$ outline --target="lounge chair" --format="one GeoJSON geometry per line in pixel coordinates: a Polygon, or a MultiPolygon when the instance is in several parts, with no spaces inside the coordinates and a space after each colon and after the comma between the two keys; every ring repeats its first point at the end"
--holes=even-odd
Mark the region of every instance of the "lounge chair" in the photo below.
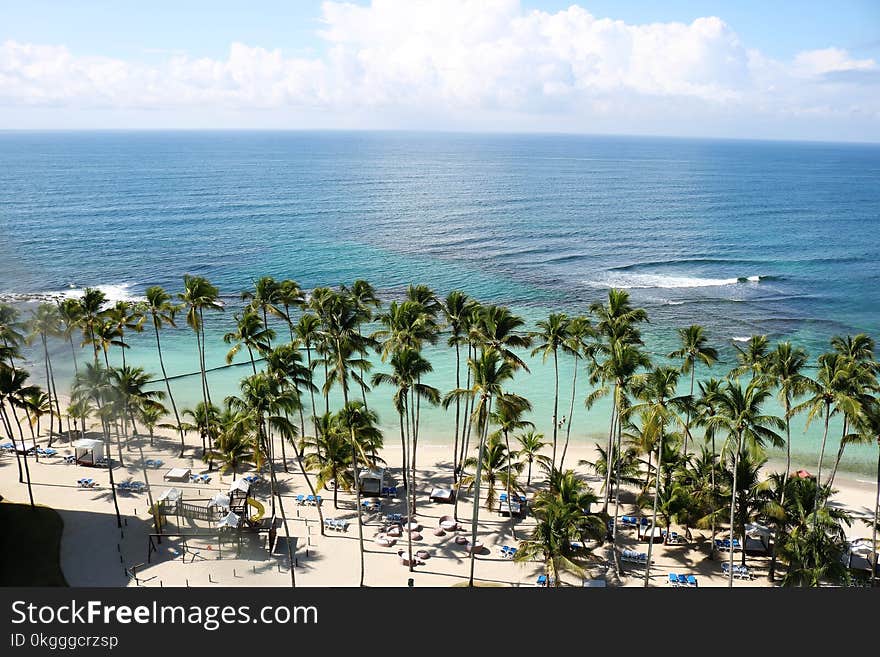
{"type": "Polygon", "coordinates": [[[305,495],[301,494],[296,495],[296,504],[300,506],[304,505],[305,501],[305,495]]]}
{"type": "Polygon", "coordinates": [[[688,579],[686,575],[682,574],[678,574],[677,577],[679,586],[683,586],[683,587],[688,585],[688,579]]]}
{"type": "Polygon", "coordinates": [[[542,587],[546,587],[548,584],[548,579],[546,575],[539,575],[536,581],[536,586],[542,587]]]}
{"type": "Polygon", "coordinates": [[[680,586],[678,580],[678,575],[674,573],[669,573],[668,576],[668,584],[674,587],[678,587],[680,586]]]}
{"type": "Polygon", "coordinates": [[[696,577],[693,575],[687,575],[686,578],[686,582],[688,587],[697,587],[698,585],[696,577]]]}

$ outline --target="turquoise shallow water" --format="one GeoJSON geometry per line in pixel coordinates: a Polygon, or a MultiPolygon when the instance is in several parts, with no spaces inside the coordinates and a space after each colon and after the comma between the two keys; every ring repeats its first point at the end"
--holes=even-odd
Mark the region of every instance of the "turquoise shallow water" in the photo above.
{"type": "MultiPolygon", "coordinates": [[[[532,323],[553,309],[582,313],[611,286],[627,287],[653,320],[645,332],[649,348],[658,357],[675,347],[674,327],[701,322],[730,364],[733,340],[758,332],[794,340],[818,355],[834,333],[865,331],[880,336],[877,259],[880,254],[880,146],[631,138],[378,133],[0,133],[0,224],[5,243],[0,266],[0,297],[70,292],[87,285],[102,285],[112,297],[138,296],[151,283],[178,290],[184,273],[206,275],[228,296],[229,311],[209,319],[209,365],[221,365],[227,348],[220,338],[230,327],[238,293],[260,274],[294,278],[307,288],[367,278],[387,300],[400,296],[408,282],[426,282],[443,293],[458,287],[482,300],[508,304],[532,323]]],[[[520,376],[513,387],[533,400],[538,427],[549,432],[553,370],[534,361],[531,374],[520,376]]],[[[193,335],[180,329],[164,335],[170,375],[196,370],[193,335]]],[[[579,442],[601,433],[607,418],[606,406],[586,414],[578,399],[574,435],[579,442]]],[[[435,372],[430,382],[444,390],[452,387],[454,362],[448,349],[430,350],[435,372]]],[[[451,440],[451,416],[427,410],[424,431],[434,441],[451,440]]],[[[158,372],[149,336],[137,336],[128,358],[158,372]]],[[[211,374],[218,395],[231,393],[244,370],[235,368],[211,374]]],[[[388,389],[370,395],[385,427],[395,430],[388,389]]],[[[195,378],[176,379],[174,392],[189,404],[199,396],[195,378]]],[[[820,437],[815,428],[795,436],[797,453],[813,453],[820,437]]],[[[850,453],[849,467],[863,467],[873,455],[867,448],[850,453]]],[[[70,378],[66,351],[56,350],[61,378],[70,378]]],[[[571,364],[565,361],[561,380],[569,380],[571,364]]],[[[569,389],[563,385],[566,413],[569,389]]]]}

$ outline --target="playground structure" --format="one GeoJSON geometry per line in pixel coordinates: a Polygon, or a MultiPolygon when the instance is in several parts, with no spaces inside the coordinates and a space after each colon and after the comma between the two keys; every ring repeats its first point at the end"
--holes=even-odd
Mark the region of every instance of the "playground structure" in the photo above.
{"type": "Polygon", "coordinates": [[[230,486],[227,493],[220,493],[206,502],[185,501],[181,489],[171,488],[164,491],[150,509],[157,532],[149,535],[148,563],[163,538],[182,538],[185,546],[188,538],[201,538],[218,541],[218,547],[225,538],[237,541],[240,549],[243,535],[257,536],[268,532],[267,550],[272,553],[277,536],[278,521],[275,517],[265,518],[265,506],[252,495],[252,484],[242,479],[236,479],[230,486]],[[197,522],[207,523],[207,527],[196,526],[197,522]],[[173,521],[174,529],[169,527],[173,521]]]}

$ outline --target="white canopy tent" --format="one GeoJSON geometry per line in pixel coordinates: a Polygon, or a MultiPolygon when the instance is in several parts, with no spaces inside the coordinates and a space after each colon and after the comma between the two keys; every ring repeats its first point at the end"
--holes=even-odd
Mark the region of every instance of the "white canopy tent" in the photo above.
{"type": "Polygon", "coordinates": [[[246,493],[250,490],[250,483],[243,479],[235,479],[230,485],[228,491],[230,494],[236,491],[240,491],[246,493]]]}
{"type": "Polygon", "coordinates": [[[211,499],[209,503],[209,507],[217,507],[225,509],[229,509],[230,505],[229,496],[221,493],[215,496],[211,499]]]}
{"type": "Polygon", "coordinates": [[[218,522],[217,527],[220,528],[237,528],[240,523],[240,517],[236,514],[230,511],[225,517],[218,522]]]}
{"type": "Polygon", "coordinates": [[[359,472],[360,487],[362,493],[370,495],[382,495],[382,490],[385,486],[385,468],[377,469],[364,469],[359,472]]]}
{"type": "Polygon", "coordinates": [[[104,443],[100,440],[83,438],[76,441],[72,444],[75,450],[75,459],[77,463],[81,463],[93,465],[97,463],[100,459],[104,458],[104,443]]]}

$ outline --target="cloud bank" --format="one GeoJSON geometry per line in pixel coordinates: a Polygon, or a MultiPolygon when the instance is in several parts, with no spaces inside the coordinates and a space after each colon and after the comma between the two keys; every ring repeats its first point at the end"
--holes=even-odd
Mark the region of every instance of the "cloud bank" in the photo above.
{"type": "Polygon", "coordinates": [[[880,139],[880,66],[872,59],[858,59],[839,47],[823,47],[797,54],[791,61],[776,61],[743,43],[733,28],[718,17],[701,17],[690,23],[632,24],[595,16],[577,4],[556,13],[525,11],[517,0],[375,0],[368,6],[331,2],[322,4],[320,35],[326,46],[321,55],[309,58],[234,42],[224,59],[211,59],[171,53],[157,65],[72,52],[64,46],[5,41],[0,47],[0,119],[7,123],[23,116],[59,117],[72,111],[76,117],[154,117],[156,125],[179,123],[186,128],[199,116],[212,128],[234,120],[242,127],[381,127],[606,131],[765,136],[781,129],[782,135],[880,139]],[[785,134],[794,128],[810,134],[785,134]]]}

